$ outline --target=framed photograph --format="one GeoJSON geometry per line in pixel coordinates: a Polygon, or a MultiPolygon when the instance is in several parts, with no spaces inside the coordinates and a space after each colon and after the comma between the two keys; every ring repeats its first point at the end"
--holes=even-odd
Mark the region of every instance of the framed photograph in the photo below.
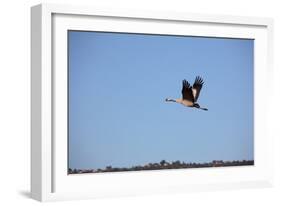
{"type": "Polygon", "coordinates": [[[196,191],[272,186],[272,134],[269,129],[272,113],[270,109],[273,71],[272,66],[272,34],[273,22],[268,18],[202,15],[184,13],[120,10],[48,4],[42,4],[31,8],[32,69],[32,108],[31,193],[33,198],[42,201],[120,196],[129,195],[196,191]]]}

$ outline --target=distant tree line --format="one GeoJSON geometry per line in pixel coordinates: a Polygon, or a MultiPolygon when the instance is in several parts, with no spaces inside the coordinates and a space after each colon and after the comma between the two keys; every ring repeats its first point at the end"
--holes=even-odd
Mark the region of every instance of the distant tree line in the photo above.
{"type": "Polygon", "coordinates": [[[172,169],[196,168],[213,167],[235,166],[255,165],[254,164],[254,160],[231,161],[214,160],[214,161],[206,163],[188,163],[177,161],[169,162],[165,160],[163,160],[158,163],[149,163],[145,165],[141,166],[142,165],[133,166],[128,168],[126,167],[117,167],[107,166],[106,168],[102,169],[73,169],[69,168],[68,173],[71,174],[94,173],[111,172],[132,171],[151,170],[172,169]]]}

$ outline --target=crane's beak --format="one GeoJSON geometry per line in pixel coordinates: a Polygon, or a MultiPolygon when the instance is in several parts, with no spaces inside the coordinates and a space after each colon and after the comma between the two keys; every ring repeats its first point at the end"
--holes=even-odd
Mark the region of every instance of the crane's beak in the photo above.
{"type": "Polygon", "coordinates": [[[173,99],[166,98],[165,101],[168,102],[177,102],[173,99]]]}

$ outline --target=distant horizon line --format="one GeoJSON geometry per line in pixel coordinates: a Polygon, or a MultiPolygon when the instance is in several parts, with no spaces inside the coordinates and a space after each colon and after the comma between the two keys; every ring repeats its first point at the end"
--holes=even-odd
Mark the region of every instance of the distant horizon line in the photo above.
{"type": "Polygon", "coordinates": [[[178,161],[173,161],[169,162],[165,160],[161,160],[160,162],[150,163],[152,162],[141,165],[134,165],[130,167],[114,167],[110,165],[107,166],[102,169],[100,168],[95,169],[91,168],[92,169],[86,169],[68,168],[68,174],[90,173],[110,172],[131,171],[150,170],[171,169],[195,168],[212,167],[234,166],[253,165],[254,165],[254,160],[248,160],[244,159],[242,160],[226,160],[228,161],[220,160],[213,160],[209,162],[203,162],[199,163],[193,162],[187,162],[176,160],[178,161]]]}

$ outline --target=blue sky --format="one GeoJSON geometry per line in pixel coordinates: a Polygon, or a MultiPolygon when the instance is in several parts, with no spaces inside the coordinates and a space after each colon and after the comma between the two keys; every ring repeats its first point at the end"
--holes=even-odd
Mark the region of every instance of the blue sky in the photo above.
{"type": "Polygon", "coordinates": [[[165,161],[208,162],[214,160],[253,160],[253,54],[254,40],[179,36],[152,35],[96,32],[69,31],[69,161],[69,167],[81,169],[92,168],[103,168],[110,165],[114,167],[126,167],[156,162],[165,161]],[[168,103],[164,101],[166,97],[175,98],[181,98],[182,79],[187,79],[192,85],[197,74],[201,76],[205,82],[198,101],[202,107],[207,107],[209,111],[188,108],[176,103],[168,103]]]}

